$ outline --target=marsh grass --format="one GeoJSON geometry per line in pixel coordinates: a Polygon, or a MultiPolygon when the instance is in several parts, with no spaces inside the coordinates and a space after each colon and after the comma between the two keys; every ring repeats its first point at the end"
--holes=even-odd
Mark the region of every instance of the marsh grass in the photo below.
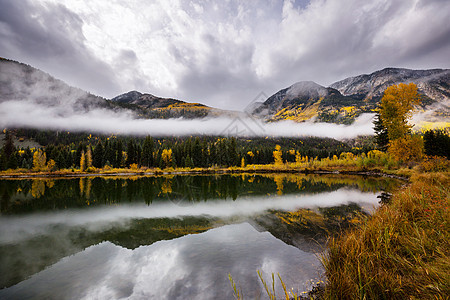
{"type": "MultiPolygon", "coordinates": [[[[275,288],[276,281],[274,273],[271,274],[271,282],[270,287],[268,282],[264,278],[261,271],[257,270],[258,277],[263,285],[269,300],[277,300],[275,288]]],[[[288,291],[286,286],[281,277],[279,273],[277,273],[278,278],[281,284],[284,294],[284,299],[289,300],[296,300],[301,299],[296,293],[292,291],[288,291]]],[[[237,286],[232,277],[231,274],[227,274],[233,290],[233,295],[236,300],[243,300],[244,298],[241,290],[237,286]]]]}
{"type": "Polygon", "coordinates": [[[412,184],[394,195],[391,204],[381,207],[372,217],[365,219],[363,223],[352,231],[348,232],[337,238],[332,238],[329,244],[328,251],[322,259],[325,269],[327,280],[325,295],[327,299],[447,299],[450,294],[450,245],[449,178],[449,172],[413,175],[411,179],[412,184]]]}

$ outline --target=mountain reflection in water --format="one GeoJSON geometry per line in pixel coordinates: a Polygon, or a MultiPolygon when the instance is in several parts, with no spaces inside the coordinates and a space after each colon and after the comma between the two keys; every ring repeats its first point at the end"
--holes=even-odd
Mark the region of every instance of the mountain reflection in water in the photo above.
{"type": "Polygon", "coordinates": [[[378,203],[377,194],[399,184],[394,181],[383,179],[344,177],[324,177],[287,174],[266,174],[259,176],[172,176],[168,177],[69,179],[51,181],[21,180],[0,180],[0,194],[2,198],[2,214],[0,218],[0,258],[1,284],[0,298],[24,299],[45,298],[56,299],[87,298],[109,299],[126,298],[189,299],[200,298],[231,299],[232,291],[228,278],[229,272],[248,298],[256,298],[263,290],[255,271],[261,269],[268,279],[270,274],[279,272],[287,286],[295,291],[304,291],[323,273],[316,255],[322,251],[325,240],[334,229],[352,223],[358,215],[371,212],[378,203]],[[149,202],[147,192],[153,193],[149,202]]]}

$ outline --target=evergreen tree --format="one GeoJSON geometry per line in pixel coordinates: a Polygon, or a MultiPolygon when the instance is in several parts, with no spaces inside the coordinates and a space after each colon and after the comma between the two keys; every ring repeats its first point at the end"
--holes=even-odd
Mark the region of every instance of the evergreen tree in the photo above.
{"type": "Polygon", "coordinates": [[[192,146],[192,157],[194,164],[195,167],[201,167],[202,165],[202,150],[200,142],[200,138],[196,137],[192,146]]]}
{"type": "Polygon", "coordinates": [[[440,130],[429,130],[425,132],[423,137],[425,154],[432,156],[439,156],[446,157],[450,160],[450,137],[444,131],[440,130]]]}
{"type": "Polygon", "coordinates": [[[99,140],[99,141],[95,148],[94,147],[93,156],[93,161],[92,163],[94,167],[98,168],[102,168],[104,164],[103,162],[104,154],[103,146],[101,140],[99,140]]]}
{"type": "Polygon", "coordinates": [[[4,152],[2,148],[0,151],[0,170],[6,170],[7,166],[7,163],[8,161],[4,152]]]}
{"type": "Polygon", "coordinates": [[[142,151],[142,165],[148,167],[153,167],[154,165],[153,153],[154,149],[154,144],[153,139],[149,136],[148,135],[145,139],[142,151]]]}
{"type": "Polygon", "coordinates": [[[114,166],[115,164],[116,158],[116,154],[114,150],[114,144],[111,142],[107,140],[105,143],[104,151],[104,155],[105,165],[108,161],[110,166],[114,166]]]}
{"type": "Polygon", "coordinates": [[[122,166],[123,154],[123,145],[121,140],[118,140],[116,147],[116,158],[114,167],[116,168],[120,168],[122,166]]]}
{"type": "Polygon", "coordinates": [[[55,160],[56,165],[57,169],[59,169],[66,168],[65,155],[64,156],[63,152],[59,152],[59,153],[55,160]]]}
{"type": "Polygon", "coordinates": [[[79,167],[80,165],[81,158],[82,152],[85,152],[85,147],[81,141],[78,145],[75,156],[74,161],[75,159],[75,166],[79,167]]]}
{"type": "Polygon", "coordinates": [[[7,163],[7,169],[17,169],[19,165],[19,155],[17,151],[14,151],[10,156],[7,163]]]}
{"type": "Polygon", "coordinates": [[[374,126],[375,136],[375,141],[377,145],[378,150],[383,151],[387,151],[389,142],[388,134],[387,129],[383,124],[382,120],[380,116],[380,112],[378,111],[373,122],[374,126]]]}
{"type": "Polygon", "coordinates": [[[232,137],[229,144],[229,150],[228,148],[229,158],[229,165],[234,166],[240,165],[239,164],[239,157],[237,151],[236,138],[234,137],[232,137]]]}
{"type": "Polygon", "coordinates": [[[130,166],[131,164],[136,163],[137,156],[136,153],[135,145],[133,140],[130,140],[127,145],[127,155],[126,166],[130,166]]]}
{"type": "Polygon", "coordinates": [[[5,143],[3,147],[3,152],[7,160],[9,160],[10,156],[14,153],[16,149],[14,145],[12,134],[11,135],[10,131],[6,131],[6,133],[4,139],[5,143]]]}

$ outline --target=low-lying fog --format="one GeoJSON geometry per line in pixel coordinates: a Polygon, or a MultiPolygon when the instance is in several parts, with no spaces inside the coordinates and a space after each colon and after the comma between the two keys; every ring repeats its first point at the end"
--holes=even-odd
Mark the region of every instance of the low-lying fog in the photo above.
{"type": "Polygon", "coordinates": [[[124,112],[113,112],[109,110],[96,109],[81,113],[60,105],[54,106],[43,106],[31,101],[5,101],[0,104],[0,127],[22,127],[68,131],[77,131],[108,134],[167,136],[211,135],[230,136],[245,136],[294,137],[307,136],[326,137],[338,139],[354,138],[360,135],[373,135],[373,120],[374,114],[363,114],[351,125],[342,125],[325,123],[282,121],[270,123],[264,123],[243,114],[234,118],[227,117],[196,119],[192,120],[184,119],[136,119],[131,114],[124,112]]]}
{"type": "Polygon", "coordinates": [[[132,204],[113,206],[94,207],[87,209],[71,209],[58,212],[54,210],[50,213],[35,213],[27,215],[7,216],[0,217],[0,245],[16,242],[29,238],[36,235],[43,234],[53,226],[57,225],[74,226],[81,226],[92,231],[103,230],[115,222],[126,222],[131,219],[150,218],[174,218],[186,216],[206,216],[222,218],[253,216],[260,214],[268,210],[285,210],[290,211],[303,208],[332,207],[352,203],[356,203],[369,212],[379,203],[376,194],[346,188],[342,188],[336,191],[307,195],[288,195],[269,197],[245,197],[239,198],[235,201],[219,200],[196,203],[181,206],[169,201],[150,204],[132,204]]]}

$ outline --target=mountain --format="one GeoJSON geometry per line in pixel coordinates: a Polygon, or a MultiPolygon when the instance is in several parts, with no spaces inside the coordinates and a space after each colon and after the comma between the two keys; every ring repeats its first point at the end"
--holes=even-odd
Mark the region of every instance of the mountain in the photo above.
{"type": "MultiPolygon", "coordinates": [[[[270,96],[266,101],[253,103],[247,112],[266,121],[292,120],[298,122],[309,120],[346,124],[352,123],[359,114],[374,112],[386,87],[394,84],[412,82],[416,83],[423,98],[420,120],[435,122],[448,122],[450,118],[450,69],[415,70],[392,68],[387,68],[373,73],[344,79],[325,87],[311,81],[301,81],[270,96]]],[[[120,95],[109,100],[70,86],[42,71],[22,63],[0,58],[0,105],[4,114],[10,111],[44,111],[46,119],[52,119],[52,116],[64,117],[73,115],[82,116],[86,113],[94,111],[98,114],[104,114],[110,112],[125,112],[135,118],[182,118],[225,117],[238,118],[246,114],[217,109],[198,103],[192,103],[170,98],[162,98],[149,94],[133,91],[120,95]]]]}
{"type": "Polygon", "coordinates": [[[28,65],[0,57],[0,103],[20,101],[21,106],[31,109],[46,109],[51,108],[57,115],[62,117],[77,114],[82,114],[91,111],[101,109],[114,112],[123,111],[128,112],[136,118],[202,118],[206,116],[213,116],[232,115],[234,112],[215,109],[199,103],[191,103],[174,99],[157,97],[153,95],[132,91],[118,96],[110,100],[94,95],[80,89],[72,87],[44,72],[28,65]]]}
{"type": "Polygon", "coordinates": [[[302,81],[295,84],[274,94],[263,103],[255,108],[252,113],[254,116],[261,117],[269,121],[290,120],[299,122],[314,119],[321,121],[328,122],[348,124],[353,122],[354,118],[363,112],[371,112],[376,106],[376,101],[365,101],[360,97],[342,95],[338,90],[330,87],[324,87],[314,82],[308,81],[302,81]]]}
{"type": "Polygon", "coordinates": [[[252,114],[263,118],[269,121],[287,120],[301,121],[313,119],[319,121],[348,124],[353,122],[356,117],[365,112],[373,112],[380,101],[384,91],[389,85],[414,82],[418,87],[419,92],[422,96],[422,112],[426,112],[426,120],[431,121],[447,121],[450,116],[450,70],[435,69],[431,70],[414,70],[395,68],[387,68],[368,75],[366,74],[348,78],[332,84],[328,87],[324,87],[313,82],[307,81],[299,82],[285,89],[280,90],[265,101],[253,108],[252,114]]]}
{"type": "Polygon", "coordinates": [[[196,118],[200,118],[208,116],[219,116],[228,113],[228,112],[217,109],[198,103],[192,103],[170,98],[162,98],[149,94],[145,94],[135,91],[130,91],[130,92],[123,94],[111,99],[112,102],[119,103],[123,105],[134,105],[140,108],[144,112],[144,116],[148,118],[179,118],[181,117],[191,119],[196,118]]]}
{"type": "Polygon", "coordinates": [[[86,111],[98,108],[112,108],[106,99],[96,96],[77,88],[72,87],[42,71],[25,64],[1,58],[0,59],[0,103],[8,101],[17,101],[26,102],[38,105],[41,107],[49,107],[58,108],[58,113],[63,115],[72,113],[75,111],[86,111]]]}
{"type": "Polygon", "coordinates": [[[437,101],[444,101],[449,99],[450,95],[450,70],[437,69],[425,70],[415,70],[396,68],[386,68],[368,75],[366,74],[352,77],[333,83],[330,87],[337,89],[344,95],[360,95],[365,98],[380,98],[387,87],[391,85],[402,83],[408,83],[413,82],[418,86],[419,92],[428,97],[437,101]]]}

